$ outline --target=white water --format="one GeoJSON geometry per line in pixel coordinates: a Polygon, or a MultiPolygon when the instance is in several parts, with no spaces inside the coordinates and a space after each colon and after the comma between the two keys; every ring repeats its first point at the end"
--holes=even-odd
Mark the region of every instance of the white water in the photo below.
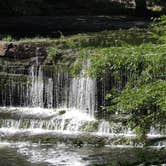
{"type": "Polygon", "coordinates": [[[104,134],[109,134],[110,132],[110,125],[108,121],[103,120],[100,124],[98,129],[99,133],[104,134]]]}
{"type": "Polygon", "coordinates": [[[81,110],[81,111],[86,113],[93,117],[94,117],[94,112],[96,108],[96,80],[88,77],[87,78],[81,77],[79,78],[73,78],[71,81],[70,87],[69,100],[69,107],[72,108],[81,110]]]}
{"type": "MultiPolygon", "coordinates": [[[[0,119],[0,136],[3,137],[21,134],[25,133],[26,134],[31,135],[42,134],[42,133],[49,134],[53,134],[57,132],[61,134],[81,134],[83,127],[84,129],[86,124],[87,128],[89,124],[86,122],[97,122],[97,120],[86,113],[84,113],[79,110],[73,110],[66,109],[68,110],[54,109],[32,108],[27,108],[18,107],[20,108],[10,107],[12,108],[2,107],[4,108],[0,108],[0,114],[2,117],[2,119],[0,119]],[[10,116],[8,117],[4,116],[6,115],[10,116]],[[3,116],[5,117],[7,118],[3,118],[3,116]]],[[[109,122],[105,120],[101,120],[103,121],[99,121],[98,128],[98,132],[91,133],[95,136],[97,135],[109,137],[117,137],[121,136],[128,137],[135,137],[136,135],[127,127],[123,125],[119,122],[120,123],[114,122],[109,122]]],[[[153,129],[148,135],[148,137],[153,138],[155,138],[162,137],[165,131],[162,132],[160,131],[154,133],[153,129]]]]}
{"type": "Polygon", "coordinates": [[[60,73],[57,73],[55,80],[56,81],[52,80],[55,78],[49,78],[45,77],[37,58],[36,59],[36,63],[33,64],[30,69],[30,73],[29,74],[32,79],[29,93],[26,99],[30,99],[30,103],[26,106],[35,107],[42,107],[53,108],[54,103],[55,101],[56,108],[63,108],[63,107],[72,109],[76,109],[84,113],[86,113],[92,117],[94,117],[94,112],[96,108],[97,103],[96,96],[96,80],[88,77],[83,77],[85,76],[81,73],[79,77],[73,78],[69,78],[66,74],[66,76],[60,73]],[[55,83],[55,88],[54,86],[55,83]]]}
{"type": "Polygon", "coordinates": [[[46,102],[47,108],[52,108],[53,106],[53,82],[52,78],[49,78],[46,83],[45,87],[46,97],[46,102]]]}
{"type": "Polygon", "coordinates": [[[60,131],[79,131],[84,124],[85,123],[89,121],[95,121],[95,119],[90,116],[86,113],[80,112],[80,110],[76,110],[72,109],[73,110],[66,109],[60,110],[62,109],[52,109],[34,108],[7,108],[4,107],[0,109],[0,113],[4,115],[5,115],[4,111],[6,111],[6,114],[10,114],[10,116],[6,119],[0,119],[0,125],[1,129],[3,128],[10,129],[10,128],[18,130],[21,129],[32,129],[30,130],[36,129],[40,129],[60,131]]]}
{"type": "MultiPolygon", "coordinates": [[[[9,117],[0,119],[0,131],[1,135],[8,134],[23,132],[27,131],[33,133],[53,131],[68,132],[81,132],[85,125],[90,125],[86,122],[96,122],[95,116],[95,112],[97,108],[97,86],[96,79],[90,78],[84,76],[84,71],[77,77],[73,78],[69,78],[69,76],[61,71],[57,71],[55,75],[50,76],[46,76],[39,61],[37,56],[34,63],[30,68],[29,73],[30,80],[27,81],[26,88],[28,89],[24,90],[25,86],[21,84],[16,88],[14,83],[12,79],[7,93],[2,97],[4,105],[6,105],[8,99],[10,102],[10,107],[5,107],[0,108],[0,113],[6,116],[5,113],[9,117]],[[15,89],[17,89],[19,95],[20,103],[20,107],[11,107],[13,105],[15,89]]],[[[126,126],[121,123],[115,122],[109,122],[105,120],[100,120],[98,126],[98,131],[95,130],[93,131],[100,135],[129,136],[135,136],[135,134],[126,126]]],[[[148,136],[151,137],[160,136],[162,132],[156,130],[152,128],[148,136]]],[[[106,92],[105,87],[105,83],[101,90],[104,96],[106,92]]],[[[89,63],[84,66],[88,67],[89,63]]],[[[166,132],[164,131],[162,134],[166,132]]]]}
{"type": "Polygon", "coordinates": [[[28,98],[30,99],[31,105],[29,106],[34,107],[44,107],[43,98],[43,85],[44,87],[43,79],[43,75],[40,67],[38,71],[38,65],[36,66],[32,66],[30,72],[32,80],[32,84],[30,88],[30,93],[28,98]]]}

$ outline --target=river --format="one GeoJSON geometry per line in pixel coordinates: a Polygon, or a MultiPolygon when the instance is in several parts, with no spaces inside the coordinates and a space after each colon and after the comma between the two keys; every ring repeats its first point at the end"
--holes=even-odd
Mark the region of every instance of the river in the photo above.
{"type": "Polygon", "coordinates": [[[164,166],[164,161],[166,164],[166,160],[164,152],[158,149],[150,148],[142,149],[144,148],[122,147],[76,147],[63,144],[56,145],[54,144],[34,144],[27,142],[19,142],[15,143],[1,142],[0,145],[0,165],[3,166],[77,166],[100,165],[108,164],[113,165],[138,165],[142,164],[151,165],[160,165],[164,166]]]}

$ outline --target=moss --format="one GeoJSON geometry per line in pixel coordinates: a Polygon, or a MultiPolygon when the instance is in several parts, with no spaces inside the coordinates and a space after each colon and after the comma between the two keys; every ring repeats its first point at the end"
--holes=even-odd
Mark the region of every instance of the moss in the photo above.
{"type": "Polygon", "coordinates": [[[81,131],[86,132],[97,132],[99,123],[98,121],[90,121],[92,122],[87,122],[81,127],[81,131]]]}
{"type": "Polygon", "coordinates": [[[33,140],[32,142],[37,143],[40,142],[38,143],[45,144],[56,144],[59,142],[54,138],[45,137],[43,140],[43,138],[41,139],[33,140]]]}
{"type": "Polygon", "coordinates": [[[72,142],[73,145],[77,147],[83,147],[84,146],[84,142],[82,140],[78,139],[74,139],[72,142]]]}
{"type": "Polygon", "coordinates": [[[66,113],[66,110],[61,110],[59,113],[59,115],[62,115],[66,113]]]}
{"type": "Polygon", "coordinates": [[[138,146],[142,145],[140,146],[144,145],[146,144],[143,144],[141,141],[140,143],[140,139],[136,137],[127,137],[129,138],[125,137],[117,137],[119,138],[115,138],[113,142],[114,145],[127,145],[138,146]]]}
{"type": "Polygon", "coordinates": [[[128,30],[118,30],[106,31],[94,33],[80,34],[72,36],[68,38],[64,38],[63,42],[64,42],[61,48],[63,49],[74,48],[101,48],[118,47],[130,45],[135,46],[141,45],[141,44],[146,42],[149,43],[154,43],[158,40],[156,38],[152,36],[152,31],[151,33],[150,29],[144,29],[132,28],[128,30]]]}
{"type": "Polygon", "coordinates": [[[57,54],[57,49],[54,45],[54,47],[49,47],[48,50],[47,55],[48,53],[46,61],[49,61],[47,62],[51,61],[56,58],[57,54]]]}

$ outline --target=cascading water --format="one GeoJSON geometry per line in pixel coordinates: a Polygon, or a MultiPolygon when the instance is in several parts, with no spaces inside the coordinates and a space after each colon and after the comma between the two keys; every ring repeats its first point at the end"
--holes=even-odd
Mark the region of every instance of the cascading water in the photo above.
{"type": "Polygon", "coordinates": [[[30,106],[33,107],[44,107],[43,98],[43,75],[40,67],[37,65],[35,66],[34,64],[31,68],[30,72],[32,80],[32,86],[31,84],[29,99],[30,97],[30,106]],[[39,69],[37,68],[39,67],[39,69]]]}
{"type": "Polygon", "coordinates": [[[94,117],[94,112],[96,108],[96,80],[88,77],[86,78],[82,77],[84,78],[73,78],[71,81],[70,87],[69,102],[69,107],[72,108],[78,109],[82,111],[83,112],[87,113],[91,116],[94,117]]]}
{"type": "Polygon", "coordinates": [[[109,134],[110,132],[110,125],[108,121],[103,120],[99,126],[99,133],[104,134],[109,134]]]}
{"type": "Polygon", "coordinates": [[[47,108],[52,108],[53,106],[53,82],[52,78],[49,78],[46,83],[45,87],[46,99],[46,104],[47,108]]]}
{"type": "MultiPolygon", "coordinates": [[[[0,107],[0,135],[11,135],[23,132],[35,133],[52,131],[51,132],[57,131],[64,132],[91,132],[96,135],[127,136],[135,136],[135,134],[126,126],[120,122],[109,121],[105,120],[97,120],[95,117],[95,111],[97,110],[98,100],[98,90],[101,94],[101,105],[105,105],[104,97],[107,91],[109,84],[106,79],[102,85],[100,90],[98,89],[97,80],[89,77],[85,77],[84,72],[84,67],[86,68],[90,65],[89,62],[85,63],[82,71],[79,76],[72,78],[60,68],[57,68],[48,72],[39,57],[34,57],[33,62],[28,67],[27,74],[27,78],[23,80],[19,78],[16,79],[11,71],[12,77],[5,86],[6,87],[1,93],[0,104],[5,107],[0,107]]],[[[160,131],[156,132],[152,127],[150,135],[154,136],[166,133],[160,131]]],[[[7,73],[9,69],[3,67],[3,72],[7,73]]],[[[103,114],[102,119],[106,118],[107,114],[103,114]]],[[[19,69],[17,75],[21,74],[19,69]]]]}
{"type": "MultiPolygon", "coordinates": [[[[24,82],[25,86],[20,87],[18,91],[18,95],[20,92],[25,92],[19,96],[18,96],[18,100],[22,99],[22,102],[18,104],[18,107],[13,107],[15,106],[14,102],[7,103],[8,98],[3,98],[3,102],[5,107],[1,109],[0,114],[3,116],[10,114],[9,118],[0,119],[0,127],[2,132],[7,129],[9,133],[14,131],[13,128],[17,131],[21,129],[28,129],[32,130],[39,129],[47,130],[64,131],[80,131],[82,126],[89,121],[95,121],[94,114],[95,109],[97,104],[96,97],[96,80],[88,77],[83,77],[83,74],[75,78],[71,78],[66,74],[61,71],[61,69],[57,69],[57,71],[51,74],[45,73],[43,70],[44,67],[40,61],[39,57],[35,57],[28,71],[28,79],[26,83],[24,82]],[[9,108],[5,108],[6,106],[9,108]],[[49,115],[48,117],[47,112],[49,115]]],[[[5,96],[9,96],[10,100],[14,99],[15,84],[11,83],[8,87],[9,87],[9,92],[6,92],[5,96]]]]}

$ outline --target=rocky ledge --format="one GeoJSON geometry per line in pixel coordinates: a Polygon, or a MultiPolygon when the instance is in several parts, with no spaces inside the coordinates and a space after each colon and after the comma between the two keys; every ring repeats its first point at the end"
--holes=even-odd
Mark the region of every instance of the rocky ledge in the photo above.
{"type": "Polygon", "coordinates": [[[24,59],[33,57],[38,56],[45,56],[47,53],[47,48],[52,44],[49,42],[7,42],[1,41],[0,44],[0,57],[4,57],[20,59],[24,59]]]}

